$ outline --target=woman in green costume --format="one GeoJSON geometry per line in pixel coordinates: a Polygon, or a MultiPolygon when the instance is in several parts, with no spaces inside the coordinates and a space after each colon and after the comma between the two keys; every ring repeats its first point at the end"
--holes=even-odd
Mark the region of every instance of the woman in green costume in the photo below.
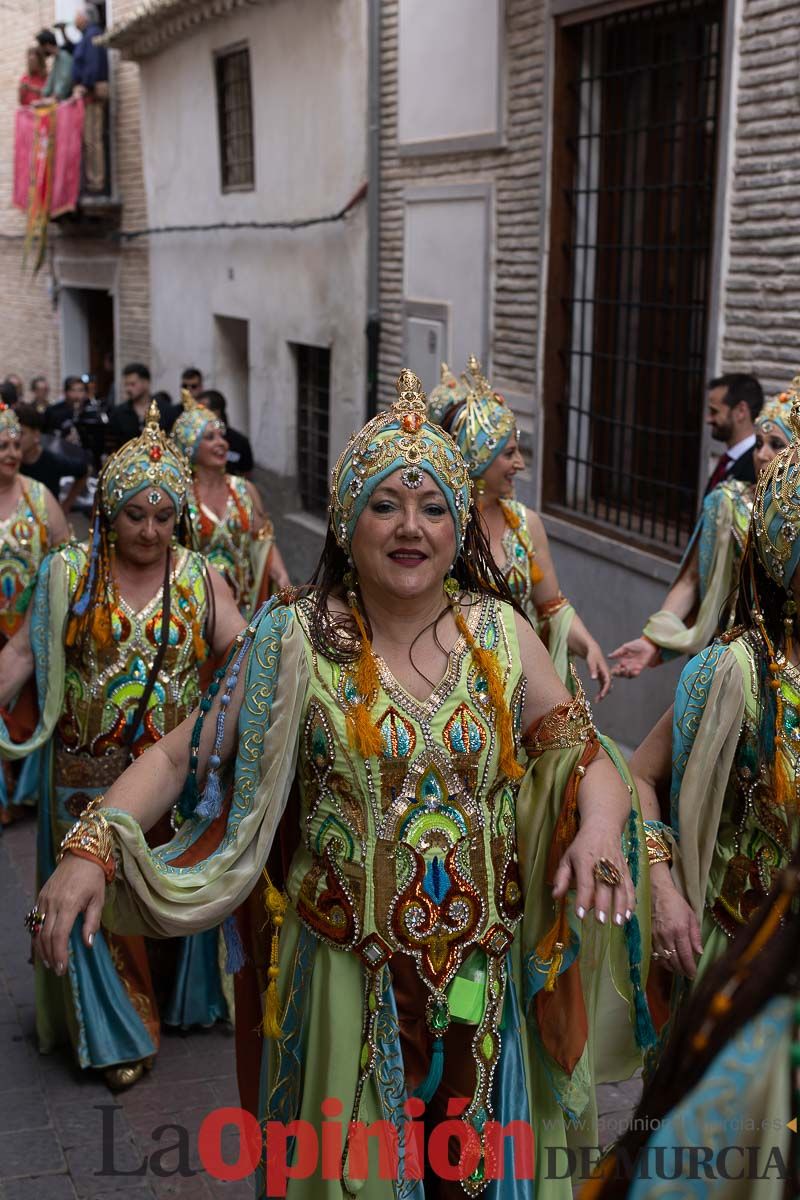
{"type": "MultiPolygon", "coordinates": [[[[640,822],[614,748],[597,737],[583,695],[569,696],[529,623],[511,602],[474,517],[468,469],[450,436],[426,421],[425,399],[415,375],[401,373],[397,402],[353,437],[334,470],[329,535],[313,588],[292,603],[270,602],[240,641],[199,714],[148,751],[82,820],[66,848],[83,847],[83,858],[69,854],[40,894],[31,919],[38,953],[63,972],[66,938],[78,912],[85,912],[84,939],[95,930],[105,891],[104,868],[117,874],[104,913],[111,926],[168,935],[213,925],[249,898],[270,866],[265,898],[274,926],[262,983],[265,1038],[249,1046],[248,1061],[257,1068],[251,1102],[270,1131],[297,1120],[319,1133],[322,1103],[343,1120],[377,1121],[397,1148],[397,1180],[379,1179],[373,1162],[364,1192],[370,1199],[451,1197],[463,1193],[457,1180],[413,1175],[414,1154],[405,1137],[406,1101],[424,1101],[427,1132],[449,1116],[463,1149],[464,1187],[470,1194],[567,1200],[572,1190],[560,1159],[553,1179],[512,1178],[511,1139],[496,1159],[490,1121],[531,1124],[541,1171],[566,1141],[566,1120],[586,1110],[593,1086],[596,977],[606,968],[631,1009],[627,1073],[641,1058],[633,1036],[651,1037],[642,991],[648,935],[634,911],[638,889],[647,905],[640,822]],[[143,833],[175,800],[191,815],[202,777],[205,819],[187,819],[168,847],[149,851],[143,833]]],[[[335,1198],[361,1187],[349,1141],[334,1154],[334,1177],[292,1178],[290,1200],[335,1198]]],[[[267,1132],[267,1172],[281,1162],[281,1135],[267,1132]]],[[[253,1026],[237,995],[237,1021],[253,1026]]]]}
{"type": "MultiPolygon", "coordinates": [[[[789,417],[794,439],[760,474],[755,493],[751,534],[743,561],[734,629],[701,652],[687,665],[680,679],[673,712],[665,714],[631,760],[647,818],[658,816],[657,792],[671,776],[669,825],[653,824],[649,834],[657,864],[652,866],[654,956],[672,971],[692,979],[701,977],[760,906],[781,869],[786,867],[797,844],[797,772],[800,765],[800,664],[795,627],[800,580],[800,473],[799,467],[800,399],[789,417]],[[674,858],[670,876],[667,859],[674,858]]],[[[673,989],[673,1007],[681,1002],[686,987],[673,989]]]]}
{"type": "MultiPolygon", "coordinates": [[[[68,539],[69,533],[63,513],[55,498],[43,484],[20,474],[22,460],[20,423],[13,409],[0,402],[0,650],[22,625],[32,597],[39,567],[51,548],[68,539]]],[[[35,798],[38,761],[31,755],[22,770],[17,770],[8,763],[0,764],[0,825],[11,818],[9,804],[18,805],[35,798]]],[[[27,737],[34,722],[35,699],[29,690],[15,700],[13,712],[5,714],[14,737],[21,742],[27,737]]]]}
{"type": "Polygon", "coordinates": [[[503,574],[511,594],[526,613],[549,652],[560,680],[572,689],[570,659],[573,654],[585,659],[591,678],[599,681],[598,699],[603,699],[611,686],[611,674],[601,650],[570,602],[561,593],[544,526],[539,515],[514,499],[514,476],[524,468],[515,415],[483,375],[479,361],[472,355],[460,384],[443,362],[440,385],[432,391],[429,401],[430,418],[447,430],[455,440],[469,468],[494,563],[503,574]]]}
{"type": "MultiPolygon", "coordinates": [[[[677,578],[666,597],[662,608],[649,618],[640,637],[618,647],[609,657],[616,660],[613,674],[634,679],[647,667],[654,667],[683,654],[694,655],[704,648],[719,631],[724,632],[733,625],[737,581],[751,519],[754,485],[738,480],[726,480],[711,491],[704,501],[702,511],[682,561],[677,578]]],[[[756,444],[753,457],[757,475],[791,440],[789,421],[792,399],[800,382],[800,378],[793,381],[791,389],[766,403],[755,423],[756,444]]]]}
{"type": "Polygon", "coordinates": [[[196,402],[185,388],[183,395],[184,411],[174,424],[170,434],[192,466],[193,485],[188,497],[189,520],[193,545],[225,579],[243,616],[248,620],[264,598],[290,583],[275,537],[272,522],[263,509],[260,497],[254,485],[240,476],[226,474],[228,444],[225,438],[225,423],[211,410],[196,402]]]}
{"type": "MultiPolygon", "coordinates": [[[[172,541],[189,488],[188,465],[159,430],[155,404],[142,436],[127,443],[110,458],[100,476],[89,544],[69,543],[45,557],[26,621],[0,653],[0,704],[5,704],[35,675],[39,722],[25,742],[12,741],[5,723],[0,720],[0,755],[14,760],[41,750],[40,801],[37,871],[42,884],[55,869],[57,846],[83,808],[150,746],[185,718],[199,700],[201,665],[210,652],[224,654],[243,623],[223,579],[208,569],[201,555],[172,541]]],[[[61,1043],[71,1044],[80,1067],[104,1070],[109,1085],[119,1088],[134,1083],[159,1045],[160,1018],[148,957],[142,937],[121,937],[99,930],[90,951],[76,933],[63,957],[69,971],[58,979],[36,965],[36,1020],[40,1049],[48,1053],[61,1043]]],[[[228,1015],[217,963],[217,937],[212,933],[186,939],[180,946],[171,997],[163,1019],[174,1025],[209,1024],[228,1015]]],[[[169,840],[172,831],[166,819],[154,842],[169,840]]]]}

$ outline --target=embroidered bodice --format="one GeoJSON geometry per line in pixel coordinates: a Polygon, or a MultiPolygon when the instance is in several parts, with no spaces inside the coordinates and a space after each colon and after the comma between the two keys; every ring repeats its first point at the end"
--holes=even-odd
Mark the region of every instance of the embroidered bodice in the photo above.
{"type": "MultiPolygon", "coordinates": [[[[301,842],[292,862],[287,888],[301,920],[318,936],[339,949],[354,949],[372,971],[398,951],[414,956],[420,976],[434,994],[447,986],[471,947],[480,946],[497,960],[506,952],[522,910],[515,832],[516,787],[501,773],[494,714],[485,683],[462,636],[450,654],[447,673],[426,701],[413,698],[394,678],[385,663],[378,658],[380,686],[369,711],[382,737],[382,753],[365,760],[348,744],[344,713],[354,692],[350,670],[316,653],[308,635],[308,602],[300,600],[296,611],[305,636],[309,675],[301,733],[298,770],[301,798],[301,842]]],[[[512,611],[499,601],[481,595],[469,611],[468,628],[481,645],[497,654],[518,737],[524,687],[512,611]]]]}
{"type": "MultiPolygon", "coordinates": [[[[101,652],[94,646],[83,655],[78,647],[66,649],[64,707],[58,726],[59,741],[65,750],[101,758],[123,745],[128,725],[134,718],[162,636],[162,593],[160,587],[156,595],[137,613],[121,597],[111,616],[113,644],[111,652],[101,652]]],[[[204,633],[208,606],[206,575],[201,554],[180,547],[174,554],[171,587],[168,644],[148,702],[148,707],[131,748],[136,757],[185,718],[199,700],[199,651],[205,653],[204,639],[199,646],[195,631],[204,633]]],[[[61,551],[67,563],[70,595],[74,593],[86,560],[86,548],[72,544],[61,551]]]]}
{"type": "Polygon", "coordinates": [[[190,492],[189,509],[194,538],[194,545],[223,576],[231,588],[237,606],[242,613],[249,616],[256,602],[259,583],[255,576],[251,547],[254,537],[260,540],[272,535],[271,525],[256,531],[255,506],[247,488],[246,481],[239,476],[226,476],[228,491],[225,511],[222,518],[206,505],[198,502],[196,491],[190,492]]]}
{"type": "Polygon", "coordinates": [[[538,578],[532,578],[532,565],[535,559],[535,551],[528,527],[525,506],[517,501],[502,499],[500,505],[506,521],[506,525],[501,541],[504,557],[500,567],[512,594],[521,606],[534,612],[533,589],[538,578]]]}
{"type": "Polygon", "coordinates": [[[760,714],[759,709],[758,635],[752,630],[737,640],[746,653],[739,658],[746,666],[745,711],[725,803],[722,809],[710,875],[710,900],[708,906],[715,923],[729,936],[734,936],[741,925],[746,924],[765,899],[779,872],[788,865],[797,842],[798,770],[800,766],[800,670],[783,660],[780,677],[783,706],[783,744],[777,753],[778,769],[783,773],[782,788],[776,786],[774,763],[763,765],[763,752],[759,737],[760,714]]]}
{"type": "Polygon", "coordinates": [[[36,480],[21,477],[22,493],[15,509],[7,519],[0,519],[0,637],[10,638],[22,624],[32,595],[40,565],[48,550],[48,527],[45,485],[36,480]]]}

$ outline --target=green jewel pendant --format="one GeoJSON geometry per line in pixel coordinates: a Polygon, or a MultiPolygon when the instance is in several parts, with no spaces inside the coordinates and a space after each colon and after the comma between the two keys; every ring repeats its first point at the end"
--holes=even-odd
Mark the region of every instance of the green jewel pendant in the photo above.
{"type": "Polygon", "coordinates": [[[436,1035],[442,1035],[450,1026],[450,1013],[447,998],[443,992],[436,992],[429,998],[426,1007],[426,1021],[430,1032],[436,1035]]]}

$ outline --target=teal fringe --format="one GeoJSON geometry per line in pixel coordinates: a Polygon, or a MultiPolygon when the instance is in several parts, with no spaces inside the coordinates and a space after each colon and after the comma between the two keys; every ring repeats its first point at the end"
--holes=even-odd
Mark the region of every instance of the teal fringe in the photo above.
{"type": "Polygon", "coordinates": [[[413,1097],[421,1099],[427,1106],[433,1098],[442,1080],[444,1063],[444,1039],[440,1036],[433,1040],[432,1055],[428,1073],[426,1077],[413,1092],[413,1097]]]}
{"type": "MultiPolygon", "coordinates": [[[[625,928],[625,937],[629,963],[629,977],[632,985],[635,1017],[634,1030],[637,1045],[644,1049],[656,1043],[657,1037],[642,984],[641,975],[642,949],[640,924],[634,913],[625,928]]],[[[639,843],[635,809],[632,807],[628,822],[628,846],[627,861],[634,888],[639,884],[639,843]]]]}

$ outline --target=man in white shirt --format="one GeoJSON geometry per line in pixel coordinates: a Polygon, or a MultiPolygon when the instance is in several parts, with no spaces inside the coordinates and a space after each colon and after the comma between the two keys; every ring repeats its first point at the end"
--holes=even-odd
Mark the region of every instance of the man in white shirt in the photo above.
{"type": "Polygon", "coordinates": [[[705,489],[706,495],[721,482],[730,478],[753,483],[756,477],[752,454],[755,443],[754,421],[764,405],[764,395],[760,384],[754,376],[743,374],[727,374],[711,380],[708,386],[708,406],[706,420],[714,440],[726,443],[726,452],[721,455],[705,489]]]}

